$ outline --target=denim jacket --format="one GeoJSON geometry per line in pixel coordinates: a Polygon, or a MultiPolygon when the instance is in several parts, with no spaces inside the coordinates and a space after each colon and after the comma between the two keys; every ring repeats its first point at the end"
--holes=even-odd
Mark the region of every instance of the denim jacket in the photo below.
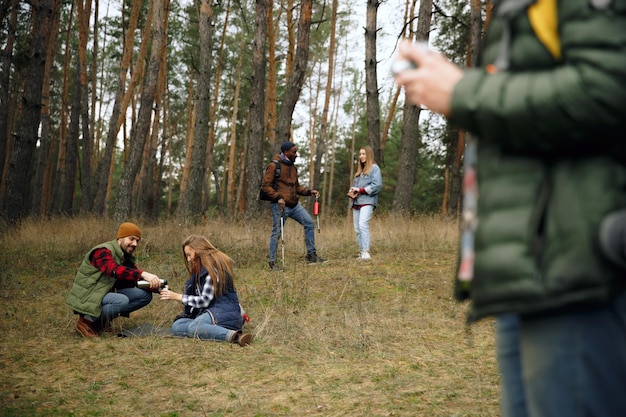
{"type": "Polygon", "coordinates": [[[354,178],[353,184],[352,186],[360,189],[363,188],[367,194],[361,194],[351,202],[353,206],[370,205],[377,206],[378,198],[378,194],[382,188],[382,176],[380,168],[377,164],[373,164],[369,175],[363,173],[359,176],[354,178]]]}

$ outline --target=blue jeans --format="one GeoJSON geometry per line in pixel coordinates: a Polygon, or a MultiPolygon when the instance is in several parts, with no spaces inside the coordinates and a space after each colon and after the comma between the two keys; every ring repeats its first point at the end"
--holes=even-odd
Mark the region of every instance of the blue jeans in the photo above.
{"type": "Polygon", "coordinates": [[[152,293],[148,291],[138,288],[124,288],[122,289],[118,289],[117,292],[110,292],[106,294],[102,301],[102,308],[101,319],[104,321],[109,321],[116,318],[121,315],[128,317],[130,313],[139,309],[149,304],[152,299],[152,293]]]}
{"type": "MultiPolygon", "coordinates": [[[[606,306],[535,317],[520,316],[518,331],[499,332],[497,346],[515,346],[514,338],[519,336],[519,345],[521,372],[527,417],[567,416],[572,417],[626,417],[626,292],[606,306]]],[[[503,384],[510,384],[511,378],[505,379],[503,374],[503,384]]],[[[508,385],[504,390],[511,392],[508,385]]]]}
{"type": "Polygon", "coordinates": [[[361,253],[370,250],[370,235],[369,222],[372,216],[375,207],[372,205],[365,205],[358,209],[353,209],[353,221],[356,238],[361,253]]]}
{"type": "MultiPolygon", "coordinates": [[[[306,252],[309,254],[316,253],[314,237],[315,237],[315,225],[311,217],[305,208],[301,204],[297,204],[295,207],[291,208],[285,206],[283,216],[283,229],[288,217],[292,218],[304,227],[306,252]]],[[[268,260],[275,263],[276,259],[279,241],[281,237],[281,224],[280,222],[281,212],[278,204],[272,203],[271,205],[273,222],[272,231],[270,238],[269,249],[269,256],[268,260]]]]}
{"type": "Polygon", "coordinates": [[[186,318],[182,318],[175,321],[172,325],[172,331],[175,336],[196,337],[205,340],[213,340],[224,341],[228,339],[229,334],[233,334],[237,332],[213,324],[212,316],[207,313],[198,315],[195,319],[186,318]]]}
{"type": "Polygon", "coordinates": [[[497,344],[496,348],[497,360],[500,372],[501,380],[501,389],[500,398],[501,412],[503,417],[527,417],[526,403],[522,375],[519,336],[519,316],[510,312],[509,314],[504,314],[496,318],[496,332],[497,344]]]}

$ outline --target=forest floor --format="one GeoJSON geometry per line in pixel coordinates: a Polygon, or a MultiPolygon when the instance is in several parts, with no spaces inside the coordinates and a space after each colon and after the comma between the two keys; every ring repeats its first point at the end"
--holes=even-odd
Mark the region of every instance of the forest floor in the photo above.
{"type": "MultiPolygon", "coordinates": [[[[493,320],[484,320],[466,327],[467,305],[455,302],[452,292],[458,237],[458,224],[428,217],[402,218],[382,215],[372,218],[372,261],[360,261],[350,218],[322,219],[316,238],[319,255],[329,259],[328,264],[306,264],[302,227],[290,219],[285,225],[285,271],[269,272],[266,261],[271,221],[269,216],[252,223],[212,220],[203,225],[188,227],[172,222],[141,224],[143,235],[137,253],[138,266],[168,280],[170,289],[181,293],[186,277],[180,244],[189,233],[203,234],[234,260],[239,299],[252,320],[244,328],[256,336],[247,348],[228,343],[153,336],[122,338],[113,334],[86,340],[75,331],[77,318],[64,302],[79,264],[90,247],[113,238],[118,225],[111,220],[79,219],[28,221],[0,235],[0,373],[0,416],[312,416],[498,416],[499,379],[495,359],[493,320]]],[[[151,305],[113,323],[118,331],[146,323],[167,327],[183,307],[179,303],[160,301],[155,294],[151,305]]]]}

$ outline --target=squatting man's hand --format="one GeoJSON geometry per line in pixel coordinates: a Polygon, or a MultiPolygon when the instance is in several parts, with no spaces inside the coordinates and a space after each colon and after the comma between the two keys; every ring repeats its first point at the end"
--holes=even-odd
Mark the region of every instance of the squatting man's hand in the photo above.
{"type": "Polygon", "coordinates": [[[404,40],[400,43],[397,60],[409,60],[416,64],[416,69],[407,69],[394,76],[397,84],[404,87],[408,99],[415,105],[423,105],[433,111],[449,116],[451,111],[451,104],[453,92],[457,83],[463,76],[463,71],[456,65],[450,62],[439,53],[428,49],[421,44],[404,40]]]}
{"type": "Polygon", "coordinates": [[[144,271],[143,271],[141,275],[142,278],[150,283],[150,289],[153,290],[157,290],[160,288],[161,282],[158,276],[155,275],[151,273],[144,271]]]}

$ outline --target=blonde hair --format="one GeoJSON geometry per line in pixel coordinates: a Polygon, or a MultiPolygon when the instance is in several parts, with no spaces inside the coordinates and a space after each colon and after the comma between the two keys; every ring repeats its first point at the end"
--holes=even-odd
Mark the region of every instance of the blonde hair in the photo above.
{"type": "Polygon", "coordinates": [[[370,175],[371,169],[374,163],[375,165],[373,148],[369,144],[359,149],[360,154],[360,150],[364,150],[366,155],[366,160],[362,166],[359,160],[357,164],[357,169],[355,177],[359,177],[362,174],[370,175]]]}
{"type": "Polygon", "coordinates": [[[234,283],[233,263],[231,258],[227,255],[219,250],[210,242],[205,237],[198,235],[191,235],[185,239],[182,245],[183,257],[186,268],[190,274],[194,274],[198,277],[203,266],[208,272],[213,285],[216,297],[221,296],[226,290],[229,277],[233,282],[232,284],[234,289],[234,283]],[[191,265],[187,260],[184,248],[188,246],[196,252],[194,261],[191,265]]]}

